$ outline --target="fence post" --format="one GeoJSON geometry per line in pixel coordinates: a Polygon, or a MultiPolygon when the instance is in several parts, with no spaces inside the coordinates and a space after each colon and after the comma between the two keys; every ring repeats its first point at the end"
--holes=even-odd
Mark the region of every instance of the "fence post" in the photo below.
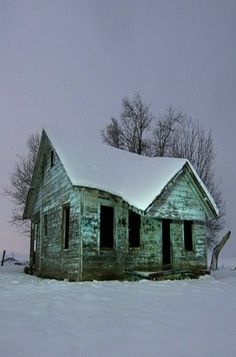
{"type": "Polygon", "coordinates": [[[1,266],[5,265],[4,264],[4,262],[6,250],[3,250],[2,258],[1,262],[1,266]]]}

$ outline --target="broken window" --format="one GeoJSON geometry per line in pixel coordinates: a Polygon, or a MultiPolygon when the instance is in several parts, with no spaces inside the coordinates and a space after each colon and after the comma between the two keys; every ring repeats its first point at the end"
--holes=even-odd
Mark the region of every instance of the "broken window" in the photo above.
{"type": "Polygon", "coordinates": [[[35,222],[34,225],[33,238],[34,240],[33,245],[33,249],[35,253],[37,251],[38,237],[39,232],[37,231],[39,231],[39,227],[38,222],[35,222]]]}
{"type": "Polygon", "coordinates": [[[36,257],[36,253],[38,250],[38,241],[40,232],[39,231],[40,223],[39,225],[39,220],[34,220],[36,221],[32,222],[31,231],[30,250],[30,265],[31,267],[35,265],[36,257]]]}
{"type": "Polygon", "coordinates": [[[69,206],[65,206],[64,208],[63,206],[63,233],[64,249],[68,249],[69,247],[69,230],[70,212],[70,208],[69,206]]]}
{"type": "Polygon", "coordinates": [[[47,236],[48,228],[48,215],[46,214],[44,214],[44,236],[47,236]]]}
{"type": "Polygon", "coordinates": [[[171,226],[171,220],[167,219],[162,219],[162,252],[163,256],[162,258],[163,264],[163,268],[166,269],[170,267],[171,263],[172,250],[171,241],[171,229],[170,224],[171,226]]]}
{"type": "Polygon", "coordinates": [[[114,211],[113,207],[101,205],[100,210],[100,247],[103,248],[113,248],[114,246],[114,211]]]}
{"type": "Polygon", "coordinates": [[[55,157],[54,150],[51,150],[50,153],[50,164],[51,168],[54,166],[55,162],[55,157]]]}
{"type": "Polygon", "coordinates": [[[191,221],[184,221],[184,249],[187,251],[193,251],[193,243],[192,226],[193,222],[191,221]]]}
{"type": "Polygon", "coordinates": [[[138,214],[130,210],[129,211],[129,247],[139,247],[140,245],[140,232],[141,220],[141,216],[138,214]]]}

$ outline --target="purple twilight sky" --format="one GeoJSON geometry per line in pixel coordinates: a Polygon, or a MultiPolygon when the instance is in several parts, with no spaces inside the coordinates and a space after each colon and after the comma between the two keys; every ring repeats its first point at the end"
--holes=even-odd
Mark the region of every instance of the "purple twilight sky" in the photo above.
{"type": "MultiPolygon", "coordinates": [[[[1,123],[0,138],[0,188],[9,181],[9,173],[13,170],[17,154],[24,153],[27,137],[48,124],[71,125],[76,123],[97,140],[100,140],[100,130],[112,116],[119,116],[122,96],[132,96],[136,92],[140,93],[146,102],[151,103],[153,112],[162,113],[168,104],[180,106],[188,113],[202,122],[207,130],[212,129],[217,152],[216,163],[216,174],[220,177],[227,211],[227,220],[226,229],[232,229],[232,237],[224,252],[229,255],[236,255],[236,217],[236,49],[235,43],[236,29],[236,1],[202,0],[195,1],[191,0],[165,1],[153,0],[99,0],[95,1],[69,0],[0,0],[0,119],[1,123]]],[[[8,224],[12,207],[8,199],[0,195],[0,249],[22,253],[28,253],[28,240],[8,224]]]]}

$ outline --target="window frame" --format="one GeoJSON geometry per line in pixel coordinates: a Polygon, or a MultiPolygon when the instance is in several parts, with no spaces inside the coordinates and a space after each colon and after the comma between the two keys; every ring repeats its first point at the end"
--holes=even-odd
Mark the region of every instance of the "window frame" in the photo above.
{"type": "Polygon", "coordinates": [[[194,247],[193,230],[193,221],[191,220],[184,220],[183,223],[183,234],[184,248],[185,252],[194,252],[194,247]],[[190,236],[189,234],[190,232],[190,236]]]}

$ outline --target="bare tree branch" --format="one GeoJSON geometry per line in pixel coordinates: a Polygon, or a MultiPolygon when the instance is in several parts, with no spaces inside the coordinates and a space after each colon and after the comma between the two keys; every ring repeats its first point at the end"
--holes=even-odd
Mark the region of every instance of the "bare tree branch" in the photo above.
{"type": "Polygon", "coordinates": [[[18,229],[25,233],[30,231],[29,223],[27,221],[23,221],[23,212],[29,188],[30,188],[33,171],[39,146],[40,137],[38,133],[30,135],[27,141],[27,149],[28,151],[26,155],[17,155],[17,158],[14,170],[10,175],[10,181],[9,185],[5,186],[3,190],[5,195],[13,202],[14,206],[12,213],[12,217],[10,223],[16,225],[18,229]]]}
{"type": "Polygon", "coordinates": [[[153,129],[152,148],[152,156],[160,156],[158,157],[167,156],[172,156],[172,150],[174,139],[176,128],[178,126],[183,122],[184,115],[181,109],[177,110],[171,105],[166,109],[166,112],[158,118],[153,129]]]}
{"type": "Polygon", "coordinates": [[[139,154],[146,154],[149,147],[149,138],[148,136],[151,125],[153,118],[153,116],[150,110],[150,105],[147,105],[142,99],[140,95],[136,92],[132,100],[127,97],[123,98],[122,103],[122,108],[119,123],[117,119],[111,118],[111,123],[106,126],[102,133],[103,141],[112,146],[116,147],[132,152],[139,154]]]}

